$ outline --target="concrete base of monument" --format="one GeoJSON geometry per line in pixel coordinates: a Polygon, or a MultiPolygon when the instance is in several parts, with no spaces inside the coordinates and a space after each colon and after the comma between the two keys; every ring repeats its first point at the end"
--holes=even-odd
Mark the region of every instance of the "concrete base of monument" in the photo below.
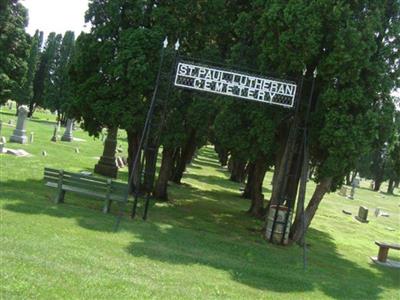
{"type": "Polygon", "coordinates": [[[22,144],[26,144],[28,141],[28,139],[26,135],[12,135],[10,138],[10,142],[18,143],[22,144]]]}
{"type": "Polygon", "coordinates": [[[105,176],[113,178],[117,178],[118,171],[118,167],[115,163],[115,159],[113,163],[109,163],[107,158],[106,161],[104,161],[104,157],[101,157],[99,162],[95,165],[94,172],[95,173],[105,176]]]}
{"type": "Polygon", "coordinates": [[[61,138],[61,141],[70,142],[71,142],[75,139],[71,136],[67,136],[63,135],[61,138]]]}
{"type": "Polygon", "coordinates": [[[362,223],[369,223],[369,220],[365,220],[360,218],[359,216],[355,216],[354,218],[358,221],[362,223]]]}
{"type": "Polygon", "coordinates": [[[396,268],[400,268],[400,261],[396,261],[387,259],[385,262],[380,262],[375,255],[373,258],[372,256],[370,257],[373,262],[379,265],[383,266],[396,268]]]}

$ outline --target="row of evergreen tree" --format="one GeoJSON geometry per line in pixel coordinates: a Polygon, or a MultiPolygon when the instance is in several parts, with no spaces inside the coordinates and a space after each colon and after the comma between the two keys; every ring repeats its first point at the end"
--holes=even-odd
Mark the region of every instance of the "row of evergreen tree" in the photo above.
{"type": "MultiPolygon", "coordinates": [[[[18,30],[6,31],[9,25],[0,27],[6,37],[19,48],[30,49],[29,53],[12,51],[3,39],[0,45],[1,100],[9,98],[13,89],[21,92],[13,94],[19,103],[29,103],[32,113],[37,106],[43,106],[78,119],[90,135],[98,135],[103,128],[119,128],[127,131],[130,163],[136,154],[145,117],[153,91],[160,58],[160,48],[165,35],[172,41],[180,40],[180,53],[206,61],[215,61],[235,68],[250,69],[259,74],[273,73],[279,77],[300,78],[306,68],[298,123],[304,124],[305,112],[310,108],[311,118],[309,125],[310,163],[316,187],[306,209],[305,222],[307,228],[326,193],[337,189],[351,173],[358,172],[362,175],[374,179],[377,187],[383,180],[390,179],[392,188],[400,178],[400,117],[391,91],[399,86],[400,4],[397,0],[329,1],[286,1],[276,0],[216,1],[97,0],[90,2],[85,18],[92,26],[90,32],[80,34],[74,46],[74,35],[68,32],[62,37],[51,33],[42,49],[42,36],[39,32],[29,39],[24,32],[23,8],[16,0],[2,9],[2,24],[9,24],[18,30]],[[318,71],[311,107],[307,106],[314,69],[318,71]],[[3,65],[4,53],[14,59],[12,66],[3,65]],[[21,19],[15,20],[16,13],[6,13],[20,10],[21,19]],[[18,75],[9,71],[18,68],[18,75]]],[[[180,183],[186,166],[191,161],[197,149],[208,142],[214,143],[222,164],[226,164],[228,156],[232,180],[246,182],[244,196],[251,199],[249,213],[257,217],[265,216],[266,205],[262,192],[262,184],[267,170],[274,169],[274,186],[270,203],[277,203],[278,188],[280,184],[287,155],[284,151],[290,126],[295,120],[289,111],[261,104],[199,94],[188,91],[164,88],[159,100],[166,104],[158,118],[165,119],[161,137],[153,146],[162,149],[161,167],[153,193],[160,200],[168,200],[168,180],[180,183]]],[[[293,149],[295,154],[288,166],[292,176],[284,192],[286,199],[295,198],[300,176],[298,165],[303,155],[299,135],[293,149]]],[[[297,209],[292,235],[297,241],[301,236],[300,215],[297,209]]],[[[166,50],[164,66],[172,65],[176,52],[171,45],[166,50]]],[[[145,160],[155,160],[149,152],[145,160]]],[[[165,84],[171,79],[166,76],[161,83],[165,84]]],[[[163,73],[169,74],[168,67],[163,73]]]]}

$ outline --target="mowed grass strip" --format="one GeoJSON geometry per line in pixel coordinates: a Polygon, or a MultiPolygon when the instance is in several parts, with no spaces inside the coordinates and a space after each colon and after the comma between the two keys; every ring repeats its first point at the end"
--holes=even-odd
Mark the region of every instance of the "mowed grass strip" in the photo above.
{"type": "MultiPolygon", "coordinates": [[[[356,191],[355,200],[348,200],[334,193],[328,194],[321,204],[307,236],[307,270],[303,270],[302,249],[296,246],[288,247],[275,246],[264,242],[260,230],[262,223],[247,216],[245,212],[249,205],[248,200],[240,198],[239,184],[228,181],[228,173],[219,167],[212,147],[204,147],[187,171],[181,186],[170,183],[171,203],[152,203],[148,221],[124,219],[119,233],[112,232],[115,219],[115,207],[110,215],[100,213],[103,202],[67,193],[65,204],[55,205],[52,201],[56,190],[45,187],[42,179],[44,166],[76,172],[92,169],[103,148],[101,141],[93,139],[80,129],[73,134],[86,141],[66,143],[50,141],[55,123],[53,114],[37,113],[34,119],[28,121],[27,130],[35,134],[34,144],[24,145],[7,143],[6,147],[24,149],[34,156],[28,157],[16,157],[4,154],[0,155],[1,243],[1,299],[126,299],[130,298],[227,299],[322,299],[326,298],[345,299],[398,299],[400,284],[400,270],[379,267],[368,258],[377,254],[376,240],[399,242],[399,194],[389,195],[370,191],[366,180],[356,191]],[[353,219],[361,204],[370,208],[369,223],[363,224],[353,219]],[[391,216],[377,218],[372,214],[377,206],[391,216]],[[349,216],[342,213],[343,208],[354,214],[349,216]],[[77,146],[81,150],[78,155],[74,150],[77,146]],[[41,156],[44,149],[49,156],[41,156]]],[[[264,184],[265,199],[270,196],[272,172],[268,172],[264,184]]],[[[15,117],[13,112],[4,107],[0,117],[4,124],[15,117]]],[[[119,131],[119,143],[126,152],[127,146],[125,132],[119,131]]],[[[8,138],[12,133],[12,126],[4,125],[2,135],[8,138]]],[[[121,169],[118,178],[126,182],[127,169],[121,169]]],[[[400,260],[399,252],[391,250],[389,258],[400,260]]],[[[310,197],[315,186],[311,181],[306,194],[310,197]]]]}

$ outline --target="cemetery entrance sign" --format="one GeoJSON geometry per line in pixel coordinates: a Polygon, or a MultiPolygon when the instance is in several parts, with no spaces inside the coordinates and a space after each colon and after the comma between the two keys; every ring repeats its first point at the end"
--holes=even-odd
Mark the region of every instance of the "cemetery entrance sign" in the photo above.
{"type": "Polygon", "coordinates": [[[296,82],[253,75],[242,72],[228,70],[214,67],[210,67],[181,61],[178,63],[174,82],[175,86],[195,90],[214,93],[228,96],[261,102],[269,104],[273,104],[289,108],[294,107],[297,86],[296,82]]]}

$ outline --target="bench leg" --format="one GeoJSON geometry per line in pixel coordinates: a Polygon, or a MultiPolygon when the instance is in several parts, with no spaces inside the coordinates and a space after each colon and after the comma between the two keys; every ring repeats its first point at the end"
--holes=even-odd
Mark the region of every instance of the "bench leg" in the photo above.
{"type": "Polygon", "coordinates": [[[107,214],[108,213],[110,212],[111,200],[107,199],[105,202],[104,208],[103,209],[103,213],[107,214]]]}
{"type": "Polygon", "coordinates": [[[65,202],[64,201],[65,191],[63,190],[61,190],[57,195],[55,198],[55,202],[56,204],[61,203],[65,202]]]}
{"type": "Polygon", "coordinates": [[[389,248],[385,247],[380,247],[379,249],[378,256],[377,258],[379,262],[386,262],[387,260],[387,259],[389,248]]]}

